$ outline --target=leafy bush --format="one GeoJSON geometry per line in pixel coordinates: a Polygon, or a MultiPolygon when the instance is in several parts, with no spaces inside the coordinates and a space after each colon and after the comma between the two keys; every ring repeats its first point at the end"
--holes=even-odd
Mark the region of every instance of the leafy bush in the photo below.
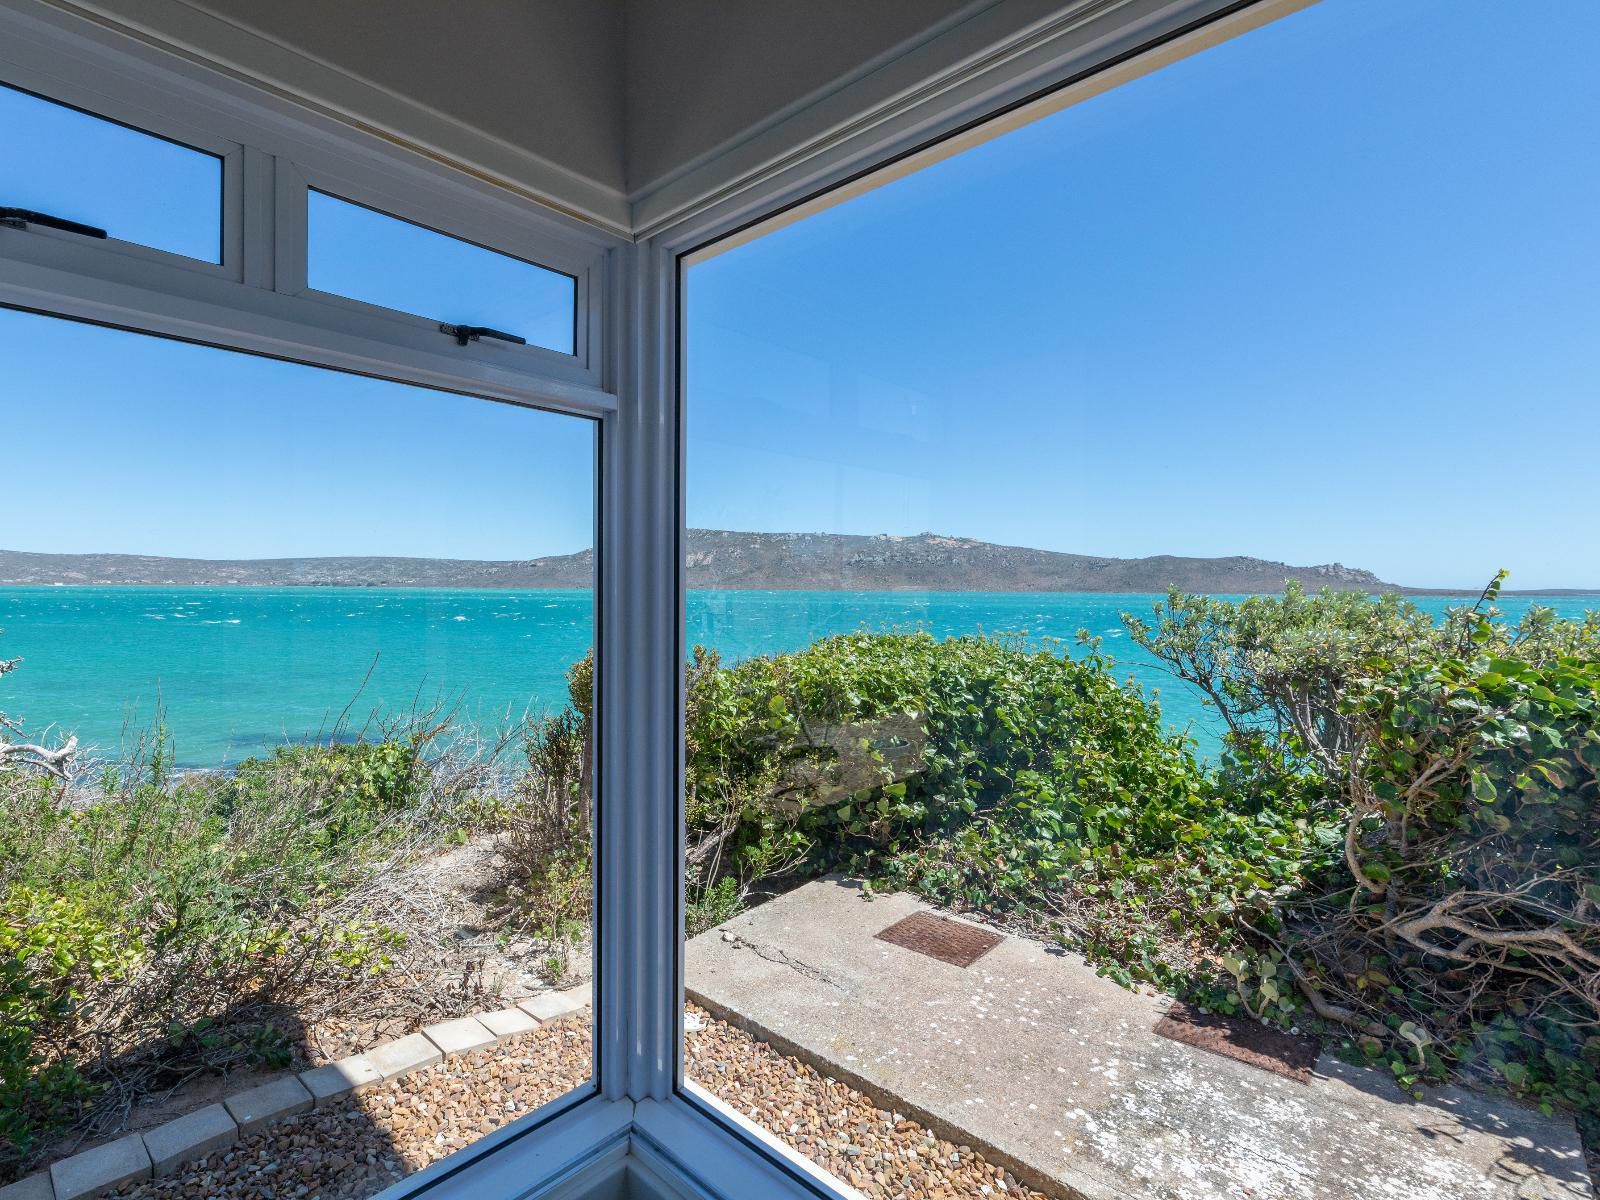
{"type": "Polygon", "coordinates": [[[51,1127],[69,1117],[94,1090],[70,1058],[62,1037],[86,988],[95,981],[115,979],[138,959],[139,950],[119,937],[117,929],[80,898],[57,895],[15,883],[0,899],[0,1147],[9,1144],[18,1154],[27,1152],[38,1129],[51,1127]]]}
{"type": "Polygon", "coordinates": [[[566,974],[571,947],[582,940],[592,905],[592,714],[593,656],[585,656],[566,673],[570,705],[556,714],[531,722],[524,731],[522,749],[526,764],[502,817],[499,845],[510,870],[501,917],[502,927],[527,933],[547,944],[546,973],[556,982],[566,974]]]}
{"type": "MultiPolygon", "coordinates": [[[[1115,680],[1109,663],[1092,646],[1082,658],[1067,657],[1055,643],[978,636],[940,640],[926,634],[856,634],[827,637],[799,651],[723,666],[715,652],[697,647],[687,670],[685,789],[690,908],[698,921],[720,912],[732,915],[755,884],[789,874],[844,868],[870,873],[883,871],[944,901],[995,910],[1037,908],[1040,894],[1068,877],[1090,872],[1134,835],[1149,845],[1176,846],[1203,812],[1225,820],[1185,739],[1164,733],[1156,707],[1115,680]]],[[[582,719],[561,737],[575,746],[587,736],[582,719]]]]}
{"type": "Polygon", "coordinates": [[[745,909],[737,882],[732,876],[724,876],[703,890],[688,902],[685,923],[687,937],[695,937],[731,919],[745,909]]]}
{"type": "Polygon", "coordinates": [[[420,754],[427,736],[415,734],[395,740],[326,745],[322,744],[279,746],[265,759],[246,759],[220,787],[219,802],[225,812],[250,808],[268,797],[280,802],[286,797],[294,797],[296,825],[317,834],[326,850],[371,835],[387,817],[415,807],[427,783],[427,769],[420,754]]]}
{"type": "Polygon", "coordinates": [[[47,779],[16,773],[0,775],[0,1167],[20,1160],[41,1137],[79,1116],[109,1064],[125,1084],[147,1075],[281,1060],[285,1042],[272,1023],[283,1006],[348,993],[385,968],[401,943],[369,896],[370,884],[395,838],[389,821],[419,803],[416,743],[291,748],[242,766],[235,776],[173,772],[168,740],[160,734],[133,760],[72,791],[47,779]]]}
{"type": "MultiPolygon", "coordinates": [[[[692,912],[705,912],[722,880],[734,877],[740,897],[757,881],[783,871],[817,872],[840,867],[875,875],[943,902],[1029,921],[1046,917],[1046,901],[1081,883],[1070,911],[1058,914],[1077,928],[1119,945],[1137,934],[1137,875],[1168,889],[1172,854],[1195,839],[1204,821],[1239,823],[1212,798],[1188,742],[1161,729],[1159,711],[1135,690],[1121,686],[1094,645],[1078,658],[1066,657],[1055,643],[1026,644],[1021,639],[861,633],[824,639],[798,652],[721,667],[713,655],[698,651],[689,675],[687,799],[692,912]]],[[[1190,888],[1210,879],[1204,862],[1193,863],[1190,888]]],[[[1198,889],[1187,908],[1204,908],[1198,889]]],[[[1160,957],[1153,940],[1142,953],[1160,957]]]]}
{"type": "Polygon", "coordinates": [[[1589,1121],[1600,1120],[1600,759],[1600,614],[1571,622],[1538,608],[1513,625],[1494,610],[1498,576],[1477,606],[1455,610],[1435,625],[1405,601],[1299,593],[1238,603],[1173,595],[1150,623],[1127,617],[1134,638],[1207,694],[1228,720],[1230,757],[1214,784],[1229,801],[1299,812],[1312,836],[1287,847],[1297,860],[1296,884],[1266,905],[1234,909],[1217,959],[1232,985],[1212,1002],[1289,1023],[1322,1020],[1359,1056],[1386,1063],[1406,1087],[1461,1070],[1534,1099],[1571,1105],[1589,1121]]]}
{"type": "Polygon", "coordinates": [[[1484,617],[1467,628],[1458,653],[1427,663],[1372,662],[1375,678],[1347,702],[1357,740],[1344,795],[1344,856],[1320,893],[1300,906],[1279,937],[1303,980],[1302,992],[1339,996],[1340,1007],[1364,1013],[1367,1037],[1410,1044],[1404,1077],[1438,1076],[1456,1063],[1539,1099],[1555,1098],[1600,1114],[1600,741],[1600,657],[1545,656],[1484,617]],[[1352,965],[1381,987],[1352,986],[1352,965]]]}
{"type": "MultiPolygon", "coordinates": [[[[957,723],[983,732],[961,743],[961,754],[979,757],[963,774],[987,782],[973,819],[950,826],[892,860],[887,880],[944,903],[987,912],[1037,932],[1055,933],[1125,985],[1140,979],[1183,990],[1198,964],[1236,942],[1239,915],[1261,912],[1300,885],[1327,834],[1316,821],[1316,790],[1292,779],[1244,801],[1197,761],[1188,740],[1163,729],[1158,708],[1133,686],[1117,684],[1113,664],[1089,641],[1078,660],[991,643],[984,656],[1005,664],[996,674],[981,672],[964,680],[956,703],[957,723]]],[[[948,694],[935,697],[935,715],[951,702],[948,694]]],[[[1229,763],[1224,779],[1240,769],[1229,763]]]]}

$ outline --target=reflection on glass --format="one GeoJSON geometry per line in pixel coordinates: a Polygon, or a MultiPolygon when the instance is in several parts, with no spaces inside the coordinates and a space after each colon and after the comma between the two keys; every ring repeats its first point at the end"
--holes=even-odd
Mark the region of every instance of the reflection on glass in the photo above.
{"type": "Polygon", "coordinates": [[[1549,6],[1508,30],[1490,9],[1427,2],[1398,9],[1331,0],[692,267],[687,280],[687,729],[687,1076],[869,1196],[1119,1195],[1169,1197],[1584,1196],[1600,1123],[1600,509],[1590,437],[1600,385],[1596,157],[1571,152],[1600,136],[1600,10],[1549,6]],[[1358,92],[1329,62],[1362,62],[1358,92]]]}
{"type": "MultiPolygon", "coordinates": [[[[589,421],[0,309],[0,394],[7,397],[4,477],[11,510],[0,568],[0,997],[7,1019],[0,1059],[0,1184],[72,1153],[82,1141],[151,1127],[255,1083],[367,1052],[393,1071],[434,1042],[451,1054],[441,1064],[341,1100],[294,1125],[242,1138],[237,1163],[277,1162],[280,1194],[366,1196],[589,1080],[590,734],[595,427],[589,421]],[[73,430],[69,470],[62,470],[61,429],[73,430]],[[519,1003],[558,1018],[536,1028],[519,1003]]],[[[214,1195],[226,1163],[180,1162],[174,1194],[214,1195]]],[[[342,1087],[326,1070],[307,1085],[342,1087]]]]}
{"type": "Polygon", "coordinates": [[[0,85],[0,129],[4,129],[0,166],[0,206],[22,208],[105,230],[110,237],[213,263],[221,261],[222,163],[218,157],[0,85]]]}
{"type": "Polygon", "coordinates": [[[568,276],[313,190],[308,193],[308,283],[312,288],[457,325],[481,325],[518,336],[531,344],[567,354],[574,354],[576,281],[568,276]]]}

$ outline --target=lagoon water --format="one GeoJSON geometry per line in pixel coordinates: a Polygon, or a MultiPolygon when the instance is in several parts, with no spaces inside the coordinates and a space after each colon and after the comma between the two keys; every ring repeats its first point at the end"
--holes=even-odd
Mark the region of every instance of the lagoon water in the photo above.
{"type": "MultiPolygon", "coordinates": [[[[101,753],[116,753],[153,725],[159,705],[181,766],[223,766],[287,741],[330,735],[342,723],[346,736],[377,720],[442,703],[481,727],[496,728],[528,712],[553,711],[565,702],[564,671],[590,646],[593,609],[588,591],[505,591],[497,590],[53,587],[0,589],[0,656],[23,658],[23,666],[0,682],[0,712],[26,717],[29,734],[66,730],[101,753]]],[[[689,593],[687,641],[716,647],[727,661],[798,648],[823,635],[854,630],[926,630],[939,637],[983,631],[1067,639],[1083,628],[1104,638],[1103,649],[1147,692],[1158,688],[1167,724],[1192,730],[1204,750],[1214,746],[1216,720],[1189,687],[1167,676],[1125,636],[1119,613],[1148,613],[1157,596],[1066,593],[908,593],[715,591],[689,593]]],[[[1536,602],[1573,616],[1600,603],[1595,597],[1511,598],[1500,605],[1513,618],[1536,602]]],[[[1472,599],[1425,598],[1417,603],[1435,614],[1472,599]]]]}

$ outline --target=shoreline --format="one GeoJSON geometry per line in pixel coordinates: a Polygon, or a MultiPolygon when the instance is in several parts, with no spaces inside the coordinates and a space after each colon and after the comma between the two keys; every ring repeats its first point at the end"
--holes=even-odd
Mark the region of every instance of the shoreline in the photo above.
{"type": "MultiPolygon", "coordinates": [[[[0,581],[0,591],[39,592],[82,590],[220,592],[225,591],[273,592],[339,592],[534,593],[591,594],[593,587],[517,585],[306,582],[274,583],[219,582],[175,583],[107,581],[61,582],[0,581]]],[[[972,595],[1065,596],[1166,596],[1165,590],[1133,591],[1110,589],[1060,589],[1005,587],[984,589],[889,586],[865,588],[816,585],[816,580],[808,583],[762,587],[696,586],[686,588],[686,593],[915,595],[944,596],[972,595]]],[[[1476,602],[1483,589],[1404,587],[1379,592],[1352,588],[1333,591],[1356,591],[1371,597],[1397,595],[1406,598],[1457,598],[1476,602]]],[[[1500,597],[1569,599],[1593,597],[1600,601],[1600,588],[1501,589],[1500,597]]],[[[1195,594],[1222,597],[1238,597],[1279,593],[1182,589],[1195,594]]]]}

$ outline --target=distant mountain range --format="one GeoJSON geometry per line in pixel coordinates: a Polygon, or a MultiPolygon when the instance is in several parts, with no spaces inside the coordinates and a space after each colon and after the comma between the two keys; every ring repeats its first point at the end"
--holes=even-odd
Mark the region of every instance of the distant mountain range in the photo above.
{"type": "MultiPolygon", "coordinates": [[[[913,536],[740,532],[693,529],[687,535],[687,583],[691,589],[977,591],[1161,592],[1171,586],[1202,593],[1271,593],[1297,578],[1307,587],[1370,592],[1415,590],[1384,582],[1371,572],[1336,564],[1297,566],[1250,557],[1199,558],[1168,556],[1126,559],[1045,551],[927,533],[913,536]]],[[[0,586],[35,585],[428,587],[453,588],[576,588],[589,586],[593,575],[593,551],[527,560],[492,561],[385,557],[332,557],[241,560],[210,560],[114,554],[47,554],[0,550],[0,586]]]]}

